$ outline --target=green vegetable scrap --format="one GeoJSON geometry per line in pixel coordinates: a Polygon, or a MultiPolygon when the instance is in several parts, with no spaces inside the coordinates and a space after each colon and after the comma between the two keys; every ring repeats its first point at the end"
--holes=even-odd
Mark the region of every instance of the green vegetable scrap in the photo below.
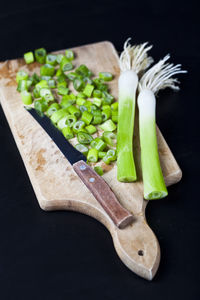
{"type": "Polygon", "coordinates": [[[34,62],[34,57],[33,52],[28,52],[24,54],[24,59],[26,63],[26,64],[30,64],[30,63],[34,62]]]}

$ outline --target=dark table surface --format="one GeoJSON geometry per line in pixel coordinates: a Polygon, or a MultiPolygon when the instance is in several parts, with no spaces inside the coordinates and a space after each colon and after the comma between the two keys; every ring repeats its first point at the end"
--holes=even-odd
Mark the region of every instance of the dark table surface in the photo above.
{"type": "Polygon", "coordinates": [[[200,55],[199,32],[199,11],[194,1],[180,2],[170,0],[166,1],[114,1],[110,0],[82,1],[42,1],[37,0],[30,2],[10,1],[1,5],[0,14],[0,61],[20,57],[26,52],[43,46],[50,51],[106,40],[112,41],[118,51],[122,50],[123,43],[127,37],[132,37],[133,42],[138,43],[148,41],[154,45],[151,53],[156,61],[170,52],[174,63],[182,63],[184,69],[188,69],[188,74],[180,76],[181,89],[178,93],[168,90],[159,93],[157,111],[157,122],[183,171],[183,178],[181,182],[169,188],[169,196],[165,199],[149,203],[146,212],[148,222],[158,238],[162,255],[159,269],[153,281],[149,282],[137,276],[125,267],[115,252],[110,234],[103,225],[92,218],[75,212],[45,212],[40,209],[21,158],[2,110],[0,107],[0,168],[1,172],[0,209],[0,299],[4,300],[57,299],[163,299],[200,299],[199,286],[199,236],[200,232],[199,211],[200,206],[199,193],[199,151],[200,147],[199,134],[199,100],[198,91],[200,83],[199,68],[200,55]]]}

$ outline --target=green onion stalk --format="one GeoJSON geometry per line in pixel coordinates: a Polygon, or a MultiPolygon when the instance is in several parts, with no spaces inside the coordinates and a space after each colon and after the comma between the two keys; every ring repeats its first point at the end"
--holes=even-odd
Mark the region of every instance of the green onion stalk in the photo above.
{"type": "Polygon", "coordinates": [[[124,45],[124,50],[121,54],[119,60],[119,64],[121,72],[118,82],[119,105],[118,110],[118,119],[117,142],[117,180],[124,182],[131,182],[137,180],[135,165],[133,155],[133,134],[134,128],[135,108],[135,104],[136,92],[138,85],[138,73],[146,69],[152,63],[153,59],[147,56],[147,52],[153,47],[151,46],[146,47],[147,43],[141,44],[142,45],[131,46],[128,39],[124,45]]]}
{"type": "Polygon", "coordinates": [[[144,189],[144,198],[147,200],[160,199],[166,197],[168,193],[164,180],[160,164],[157,141],[156,130],[156,101],[155,94],[160,90],[169,87],[177,91],[180,88],[175,84],[178,82],[176,78],[170,78],[175,74],[187,72],[180,69],[181,65],[175,65],[166,63],[170,56],[168,55],[161,60],[147,71],[140,80],[139,85],[138,105],[139,111],[139,128],[141,152],[141,159],[143,179],[144,189]]]}

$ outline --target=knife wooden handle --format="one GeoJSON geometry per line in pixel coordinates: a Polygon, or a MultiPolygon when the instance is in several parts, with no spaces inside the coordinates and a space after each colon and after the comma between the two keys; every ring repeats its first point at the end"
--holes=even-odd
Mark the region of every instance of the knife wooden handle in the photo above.
{"type": "Polygon", "coordinates": [[[133,215],[122,206],[118,201],[115,195],[107,183],[103,179],[102,177],[97,174],[94,170],[83,161],[82,160],[73,164],[73,168],[82,181],[92,193],[96,199],[101,205],[117,227],[121,229],[132,223],[133,219],[133,215]]]}

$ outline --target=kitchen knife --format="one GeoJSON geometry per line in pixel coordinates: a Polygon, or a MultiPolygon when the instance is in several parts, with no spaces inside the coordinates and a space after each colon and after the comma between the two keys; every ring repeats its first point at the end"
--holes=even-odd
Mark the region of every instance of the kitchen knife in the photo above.
{"type": "Polygon", "coordinates": [[[53,125],[51,121],[47,116],[39,114],[34,108],[25,108],[40,125],[52,139],[67,159],[71,164],[74,170],[82,181],[87,187],[109,216],[117,227],[123,229],[133,221],[133,215],[122,206],[118,201],[116,197],[111,189],[101,176],[98,175],[90,166],[86,164],[86,157],[82,153],[77,150],[68,142],[60,131],[53,125]]]}

